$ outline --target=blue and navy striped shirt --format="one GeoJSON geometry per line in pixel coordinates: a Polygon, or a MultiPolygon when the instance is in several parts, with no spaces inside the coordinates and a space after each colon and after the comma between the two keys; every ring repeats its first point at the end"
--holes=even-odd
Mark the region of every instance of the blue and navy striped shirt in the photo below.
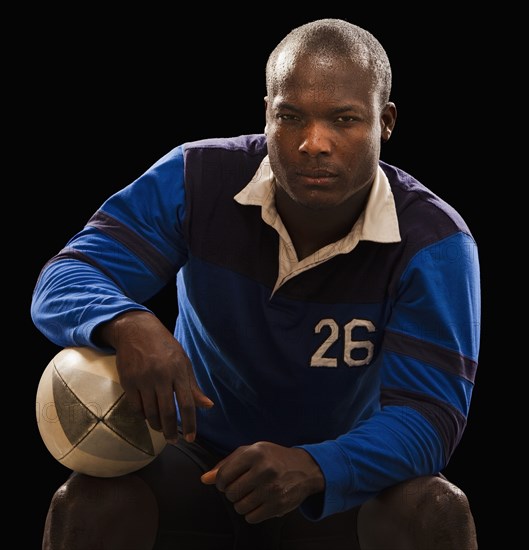
{"type": "Polygon", "coordinates": [[[261,134],[186,143],[172,150],[127,187],[110,197],[86,224],[42,270],[33,295],[32,314],[36,326],[53,342],[62,346],[91,346],[94,327],[128,310],[139,309],[171,280],[176,280],[179,310],[174,334],[189,355],[200,387],[216,405],[211,409],[197,409],[198,435],[223,453],[260,440],[307,449],[322,469],[326,486],[323,499],[306,501],[301,511],[316,520],[361,503],[385,487],[414,476],[436,473],[446,466],[465,429],[478,360],[480,325],[480,280],[476,244],[461,215],[410,175],[382,161],[365,212],[345,238],[299,262],[273,204],[273,176],[267,162],[266,138],[261,134]]]}

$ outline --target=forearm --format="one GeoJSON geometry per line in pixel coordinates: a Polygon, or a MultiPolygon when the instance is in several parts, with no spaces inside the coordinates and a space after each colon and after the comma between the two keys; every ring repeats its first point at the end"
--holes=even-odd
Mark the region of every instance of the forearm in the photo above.
{"type": "Polygon", "coordinates": [[[93,340],[98,346],[105,347],[111,347],[117,350],[123,346],[143,346],[146,341],[152,342],[156,341],[161,344],[171,345],[174,337],[157,317],[151,312],[147,310],[129,310],[97,326],[93,333],[93,340]]]}
{"type": "Polygon", "coordinates": [[[99,325],[108,321],[127,311],[136,310],[149,311],[145,307],[126,296],[119,287],[95,268],[81,261],[73,260],[61,260],[46,267],[39,278],[32,297],[31,316],[36,326],[46,337],[59,346],[83,346],[87,345],[100,347],[101,343],[93,340],[94,331],[99,325]]]}
{"type": "Polygon", "coordinates": [[[325,480],[325,490],[322,498],[310,499],[304,504],[302,511],[312,519],[319,519],[361,504],[385,488],[408,478],[435,473],[444,466],[445,458],[442,443],[434,428],[416,411],[403,407],[392,407],[375,415],[356,429],[336,439],[317,444],[300,446],[310,454],[322,470],[325,480]]]}

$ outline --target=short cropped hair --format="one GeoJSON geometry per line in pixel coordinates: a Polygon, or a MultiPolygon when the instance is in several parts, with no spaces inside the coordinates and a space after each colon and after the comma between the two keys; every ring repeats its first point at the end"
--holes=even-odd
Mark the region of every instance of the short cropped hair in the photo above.
{"type": "Polygon", "coordinates": [[[273,97],[277,92],[285,73],[281,68],[280,56],[284,53],[287,57],[296,60],[306,55],[319,57],[340,58],[352,61],[369,71],[373,81],[374,89],[378,91],[382,107],[389,101],[392,83],[392,73],[390,63],[386,52],[380,43],[371,33],[360,27],[340,19],[321,19],[303,25],[293,29],[282,39],[269,56],[266,66],[266,87],[268,96],[273,97]]]}

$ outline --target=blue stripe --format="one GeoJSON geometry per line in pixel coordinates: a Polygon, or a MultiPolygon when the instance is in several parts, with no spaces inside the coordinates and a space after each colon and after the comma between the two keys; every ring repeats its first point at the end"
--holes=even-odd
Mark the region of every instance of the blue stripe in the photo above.
{"type": "Polygon", "coordinates": [[[418,393],[432,399],[441,401],[451,405],[466,416],[468,412],[473,388],[473,384],[466,379],[429,365],[412,357],[386,352],[385,362],[386,366],[381,372],[381,383],[383,387],[400,390],[406,390],[414,393],[418,393]]]}
{"type": "Polygon", "coordinates": [[[463,233],[457,233],[422,250],[411,261],[401,277],[400,288],[401,296],[397,296],[392,318],[386,330],[409,335],[453,351],[475,362],[478,358],[481,312],[479,272],[476,257],[476,246],[471,237],[463,233]]]}

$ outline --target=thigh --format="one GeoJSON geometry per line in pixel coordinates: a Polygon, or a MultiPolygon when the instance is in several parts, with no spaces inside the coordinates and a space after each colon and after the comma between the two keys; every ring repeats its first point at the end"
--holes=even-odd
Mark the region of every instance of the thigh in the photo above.
{"type": "Polygon", "coordinates": [[[283,524],[281,530],[281,541],[280,550],[360,550],[357,535],[357,517],[359,508],[354,508],[348,511],[332,515],[317,522],[309,521],[298,511],[294,511],[283,518],[283,524]]]}
{"type": "Polygon", "coordinates": [[[214,453],[198,442],[189,444],[182,439],[175,445],[170,445],[149,465],[136,473],[149,485],[157,500],[159,511],[159,526],[156,550],[183,548],[187,550],[249,550],[335,550],[354,550],[358,548],[356,531],[357,525],[357,509],[334,515],[317,522],[309,521],[297,510],[279,518],[274,518],[258,524],[249,524],[233,509],[233,505],[212,485],[204,485],[200,480],[201,474],[213,467],[223,457],[214,453]]]}
{"type": "Polygon", "coordinates": [[[155,550],[179,548],[207,550],[232,549],[234,536],[233,524],[222,495],[214,486],[204,485],[200,480],[200,475],[216,464],[221,457],[215,455],[197,443],[189,444],[182,439],[177,445],[168,444],[162,453],[150,464],[136,473],[149,485],[157,501],[159,513],[158,534],[155,550]]]}

